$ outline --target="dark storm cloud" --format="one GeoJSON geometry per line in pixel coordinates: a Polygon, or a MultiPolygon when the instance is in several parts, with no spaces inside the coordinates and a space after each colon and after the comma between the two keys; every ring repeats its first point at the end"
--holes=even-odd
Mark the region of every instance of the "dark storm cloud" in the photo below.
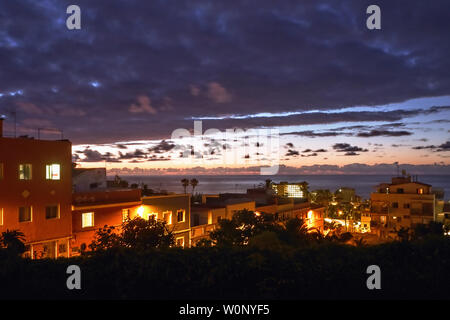
{"type": "MultiPolygon", "coordinates": [[[[0,111],[17,110],[20,119],[27,116],[57,124],[74,143],[98,143],[168,137],[174,128],[192,128],[190,117],[318,109],[323,110],[360,105],[377,105],[403,101],[412,98],[450,94],[449,69],[450,43],[442,40],[448,38],[450,2],[445,0],[433,1],[377,1],[382,10],[382,32],[367,31],[365,25],[367,1],[288,1],[256,0],[243,2],[194,0],[161,1],[77,0],[82,12],[82,30],[69,32],[65,26],[67,3],[55,0],[42,1],[18,0],[0,2],[0,94],[0,111]],[[21,90],[21,94],[7,94],[21,90]]],[[[236,119],[206,122],[217,128],[335,123],[342,121],[399,121],[411,115],[405,111],[396,113],[357,112],[342,114],[315,113],[298,116],[261,119],[236,119]]]]}

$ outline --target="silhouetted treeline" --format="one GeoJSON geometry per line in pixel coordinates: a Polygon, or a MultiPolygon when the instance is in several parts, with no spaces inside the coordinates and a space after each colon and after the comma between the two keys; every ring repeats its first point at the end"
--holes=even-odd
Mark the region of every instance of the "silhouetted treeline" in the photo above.
{"type": "Polygon", "coordinates": [[[335,243],[330,243],[299,249],[288,247],[262,249],[257,247],[202,247],[187,249],[174,248],[142,250],[115,248],[97,252],[93,255],[67,259],[49,260],[30,260],[20,258],[4,249],[0,250],[0,299],[7,299],[178,299],[340,299],[353,298],[426,299],[447,298],[450,285],[450,240],[441,237],[414,241],[393,242],[381,245],[356,247],[335,243]],[[73,263],[81,267],[82,289],[70,291],[66,287],[66,268],[73,263]],[[372,263],[381,267],[381,290],[367,290],[366,281],[369,276],[365,271],[372,263]]]}

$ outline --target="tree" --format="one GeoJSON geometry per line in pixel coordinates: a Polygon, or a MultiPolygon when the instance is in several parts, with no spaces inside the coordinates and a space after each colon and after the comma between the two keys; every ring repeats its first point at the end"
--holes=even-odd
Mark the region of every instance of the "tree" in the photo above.
{"type": "Polygon", "coordinates": [[[184,193],[186,194],[187,188],[188,187],[190,182],[189,181],[189,180],[185,178],[181,180],[182,185],[184,189],[184,193]]]}
{"type": "Polygon", "coordinates": [[[198,180],[194,178],[190,180],[190,184],[192,187],[192,194],[194,194],[194,191],[199,182],[198,181],[198,180]]]}
{"type": "Polygon", "coordinates": [[[121,246],[121,237],[116,231],[114,226],[109,226],[105,225],[104,227],[97,230],[94,236],[94,240],[89,244],[89,248],[93,251],[107,250],[112,248],[116,248],[121,246]]]}
{"type": "Polygon", "coordinates": [[[121,241],[123,246],[140,250],[152,248],[167,248],[175,243],[173,234],[166,226],[166,222],[162,221],[158,221],[155,219],[151,219],[147,220],[139,217],[127,221],[122,225],[121,241]]]}
{"type": "Polygon", "coordinates": [[[92,251],[100,251],[114,248],[123,247],[139,250],[143,250],[151,248],[167,248],[175,244],[173,232],[168,229],[165,222],[152,219],[146,220],[140,217],[136,217],[133,219],[129,219],[123,222],[119,231],[115,227],[106,225],[97,231],[93,240],[89,247],[92,251]]]}
{"type": "Polygon", "coordinates": [[[14,254],[20,255],[22,254],[26,251],[26,247],[24,243],[25,241],[25,234],[18,230],[7,230],[1,234],[0,239],[0,245],[4,248],[5,248],[10,252],[14,254]]]}
{"type": "Polygon", "coordinates": [[[218,228],[210,233],[211,239],[219,246],[239,246],[246,245],[252,237],[265,231],[274,231],[280,228],[275,221],[273,214],[268,214],[262,213],[258,215],[251,211],[245,209],[237,212],[233,215],[232,219],[221,219],[218,223],[218,228]]]}

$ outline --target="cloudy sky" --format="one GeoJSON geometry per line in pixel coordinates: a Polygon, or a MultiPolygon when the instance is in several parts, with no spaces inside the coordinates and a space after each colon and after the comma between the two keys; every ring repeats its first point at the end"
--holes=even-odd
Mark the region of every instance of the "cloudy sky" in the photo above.
{"type": "Polygon", "coordinates": [[[13,135],[14,113],[17,120],[17,134],[35,136],[40,127],[41,138],[58,138],[60,134],[49,129],[60,129],[73,143],[74,160],[85,166],[106,165],[110,168],[177,169],[185,168],[252,167],[277,163],[287,167],[364,164],[375,165],[392,163],[439,166],[439,170],[449,174],[450,140],[450,32],[450,1],[376,1],[381,9],[382,30],[366,29],[366,9],[373,1],[268,1],[188,1],[79,0],[69,3],[58,0],[6,0],[0,2],[0,113],[6,116],[6,135],[13,135]],[[81,9],[81,30],[67,30],[68,4],[77,4],[81,9]]]}

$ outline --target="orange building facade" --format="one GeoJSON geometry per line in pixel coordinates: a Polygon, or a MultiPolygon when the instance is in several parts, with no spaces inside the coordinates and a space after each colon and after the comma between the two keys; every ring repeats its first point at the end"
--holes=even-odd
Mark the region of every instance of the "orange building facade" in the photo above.
{"type": "Polygon", "coordinates": [[[48,141],[29,138],[7,138],[2,136],[0,127],[0,233],[9,230],[19,230],[24,233],[27,250],[26,255],[35,258],[69,256],[70,239],[72,231],[71,205],[72,197],[72,183],[71,172],[72,168],[71,155],[71,143],[67,140],[48,141]]]}

